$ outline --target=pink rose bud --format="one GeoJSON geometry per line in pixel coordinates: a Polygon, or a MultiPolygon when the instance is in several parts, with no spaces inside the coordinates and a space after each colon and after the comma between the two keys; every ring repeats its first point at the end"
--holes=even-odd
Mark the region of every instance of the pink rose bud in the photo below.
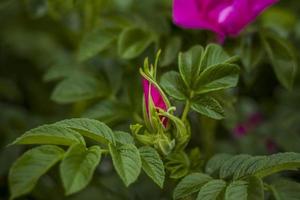
{"type": "Polygon", "coordinates": [[[267,8],[279,0],[173,0],[173,20],[175,24],[184,28],[199,29],[207,29],[212,31],[216,33],[220,42],[223,42],[226,36],[235,36],[239,34],[243,28],[244,28],[250,23],[255,20],[255,18],[267,8]]]}
{"type": "MultiPolygon", "coordinates": [[[[147,79],[143,78],[143,85],[144,95],[146,110],[149,118],[150,116],[150,102],[148,101],[152,101],[153,105],[157,111],[160,109],[164,111],[167,111],[168,109],[167,103],[165,101],[159,89],[154,85],[150,83],[147,79]]],[[[168,119],[162,116],[160,116],[160,119],[165,128],[168,124],[168,119]]]]}

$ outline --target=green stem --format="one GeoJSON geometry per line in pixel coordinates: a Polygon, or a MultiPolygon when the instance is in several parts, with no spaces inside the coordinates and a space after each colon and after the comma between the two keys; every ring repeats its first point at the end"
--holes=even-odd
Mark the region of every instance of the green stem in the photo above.
{"type": "Polygon", "coordinates": [[[188,114],[191,106],[191,103],[190,98],[191,100],[194,96],[194,92],[192,91],[191,90],[189,97],[186,101],[186,102],[182,115],[181,119],[182,121],[186,121],[187,117],[188,114]]]}
{"type": "Polygon", "coordinates": [[[181,119],[182,121],[186,121],[187,116],[189,112],[190,108],[191,104],[190,106],[190,102],[191,101],[187,100],[182,114],[181,119]]]}

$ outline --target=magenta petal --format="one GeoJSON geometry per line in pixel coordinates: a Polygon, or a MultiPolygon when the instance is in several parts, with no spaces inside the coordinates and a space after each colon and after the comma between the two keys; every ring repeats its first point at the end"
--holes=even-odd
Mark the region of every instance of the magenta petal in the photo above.
{"type": "Polygon", "coordinates": [[[245,125],[241,123],[242,124],[237,124],[234,128],[233,133],[235,137],[239,138],[246,135],[248,130],[246,126],[245,125]]]}
{"type": "Polygon", "coordinates": [[[184,28],[201,29],[208,29],[216,33],[218,37],[219,42],[222,42],[226,36],[234,36],[241,32],[241,30],[254,20],[260,13],[268,7],[277,2],[279,0],[173,0],[173,20],[175,24],[184,28]]]}
{"type": "Polygon", "coordinates": [[[202,5],[198,3],[198,0],[174,0],[173,3],[173,21],[175,24],[184,28],[199,29],[207,29],[215,32],[219,32],[218,28],[215,26],[214,22],[207,20],[201,11],[202,7],[201,8],[202,5]]]}
{"type": "Polygon", "coordinates": [[[277,2],[277,0],[235,0],[230,6],[221,11],[218,19],[224,33],[225,34],[231,36],[235,36],[239,34],[247,25],[254,21],[259,14],[268,7],[277,2]],[[223,13],[223,17],[222,19],[222,15],[223,13]]]}

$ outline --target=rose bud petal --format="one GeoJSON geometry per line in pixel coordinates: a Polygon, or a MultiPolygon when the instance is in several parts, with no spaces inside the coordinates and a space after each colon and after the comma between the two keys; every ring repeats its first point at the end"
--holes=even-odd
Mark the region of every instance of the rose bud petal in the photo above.
{"type": "MultiPolygon", "coordinates": [[[[150,111],[151,110],[150,107],[151,105],[149,101],[152,101],[152,103],[157,111],[157,113],[159,109],[166,111],[168,110],[168,105],[164,99],[160,91],[154,84],[150,83],[150,81],[145,78],[143,78],[143,88],[145,103],[146,111],[148,115],[149,118],[151,114],[150,111]]],[[[165,128],[168,124],[168,121],[166,117],[160,116],[160,119],[165,128]]]]}

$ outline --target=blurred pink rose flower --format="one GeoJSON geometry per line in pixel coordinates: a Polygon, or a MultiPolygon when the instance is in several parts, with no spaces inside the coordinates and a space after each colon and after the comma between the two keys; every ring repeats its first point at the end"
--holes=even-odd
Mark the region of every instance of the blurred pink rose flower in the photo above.
{"type": "Polygon", "coordinates": [[[249,128],[255,127],[259,125],[263,122],[263,117],[261,113],[260,112],[256,112],[252,114],[251,114],[248,119],[247,123],[249,128]]]}
{"type": "Polygon", "coordinates": [[[220,42],[224,40],[226,36],[235,36],[239,34],[243,28],[253,21],[255,20],[255,18],[267,8],[279,0],[173,0],[173,20],[175,24],[184,28],[199,29],[207,29],[212,31],[216,33],[220,42]]]}
{"type": "Polygon", "coordinates": [[[236,138],[240,138],[246,135],[251,131],[257,128],[263,121],[263,117],[261,113],[260,112],[256,112],[251,114],[247,117],[246,121],[236,124],[234,128],[233,129],[233,133],[236,138]]]}
{"type": "Polygon", "coordinates": [[[247,134],[248,130],[246,126],[244,124],[240,123],[241,124],[238,124],[234,127],[233,132],[234,136],[238,138],[239,138],[247,134]]]}
{"type": "MultiPolygon", "coordinates": [[[[156,88],[155,85],[151,84],[147,79],[143,78],[143,87],[144,95],[146,110],[148,117],[150,116],[149,109],[149,100],[151,100],[152,101],[154,106],[156,109],[156,110],[160,109],[164,111],[167,111],[168,107],[167,104],[164,99],[159,90],[159,89],[156,88]]],[[[165,126],[163,127],[167,127],[168,121],[168,119],[164,117],[160,117],[162,124],[165,126]]]]}

